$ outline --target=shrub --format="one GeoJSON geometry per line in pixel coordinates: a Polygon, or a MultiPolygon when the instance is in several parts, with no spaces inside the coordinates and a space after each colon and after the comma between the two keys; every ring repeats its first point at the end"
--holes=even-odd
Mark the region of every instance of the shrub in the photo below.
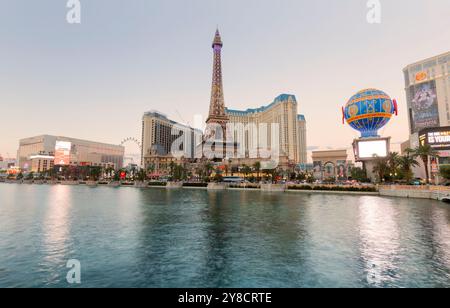
{"type": "Polygon", "coordinates": [[[311,190],[318,191],[333,191],[352,192],[377,192],[377,189],[374,187],[364,187],[342,186],[314,186],[314,187],[307,185],[303,185],[301,186],[289,186],[290,191],[291,190],[296,190],[313,191],[311,190]]]}
{"type": "Polygon", "coordinates": [[[207,187],[208,185],[208,183],[183,183],[183,187],[207,187]]]}
{"type": "Polygon", "coordinates": [[[444,178],[448,180],[450,179],[450,165],[441,165],[440,168],[440,175],[444,178]]]}
{"type": "Polygon", "coordinates": [[[164,187],[168,184],[167,183],[163,182],[150,182],[149,181],[148,186],[155,186],[164,187]]]}

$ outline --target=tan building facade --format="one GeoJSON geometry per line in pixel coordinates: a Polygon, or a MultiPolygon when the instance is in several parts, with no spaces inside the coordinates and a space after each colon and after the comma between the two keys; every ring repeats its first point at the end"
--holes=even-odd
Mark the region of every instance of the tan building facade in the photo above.
{"type": "Polygon", "coordinates": [[[147,169],[147,163],[151,160],[151,156],[165,157],[169,155],[176,154],[175,156],[189,158],[193,158],[199,155],[197,145],[201,143],[202,139],[202,132],[191,127],[186,126],[169,119],[162,113],[156,111],[152,111],[144,114],[142,121],[142,165],[147,169]],[[176,153],[172,153],[172,149],[175,149],[176,153]]]}
{"type": "Polygon", "coordinates": [[[298,105],[295,96],[283,94],[277,97],[270,105],[254,109],[248,109],[244,111],[228,109],[226,110],[230,123],[237,124],[241,124],[248,128],[243,131],[235,130],[233,138],[239,142],[239,146],[243,147],[246,157],[252,157],[252,150],[261,146],[253,144],[264,139],[269,150],[277,139],[280,156],[285,156],[295,163],[306,163],[306,122],[304,116],[298,116],[298,105]],[[272,129],[277,126],[280,133],[276,136],[272,135],[274,131],[272,129]],[[263,130],[259,129],[261,124],[267,124],[267,129],[263,130]]]}
{"type": "Polygon", "coordinates": [[[297,120],[297,129],[298,143],[297,141],[298,146],[299,164],[307,164],[308,160],[307,159],[307,136],[306,119],[304,115],[298,115],[297,120]]]}
{"type": "Polygon", "coordinates": [[[314,178],[321,180],[325,180],[331,178],[339,180],[346,180],[349,176],[349,170],[352,165],[348,158],[347,150],[329,150],[327,151],[313,151],[312,154],[313,165],[314,167],[313,172],[314,178]]]}
{"type": "Polygon", "coordinates": [[[437,127],[450,126],[450,52],[423,60],[407,66],[403,71],[405,80],[405,87],[409,116],[410,131],[411,135],[416,134],[423,129],[437,127]]]}
{"type": "MultiPolygon", "coordinates": [[[[420,143],[419,136],[422,131],[450,126],[450,52],[449,52],[413,63],[404,68],[405,89],[407,101],[410,136],[408,141],[402,147],[414,149],[418,147],[420,143]]],[[[433,168],[431,160],[429,163],[429,169],[433,171],[428,175],[425,174],[422,162],[419,159],[420,166],[414,168],[415,177],[425,178],[429,176],[432,179],[438,175],[437,168],[433,168]]],[[[443,151],[440,155],[438,164],[448,164],[450,161],[450,151],[443,151]]]]}
{"type": "Polygon", "coordinates": [[[29,157],[30,163],[31,161],[31,166],[30,170],[31,172],[40,173],[52,170],[54,167],[54,156],[46,155],[35,155],[29,157]]]}

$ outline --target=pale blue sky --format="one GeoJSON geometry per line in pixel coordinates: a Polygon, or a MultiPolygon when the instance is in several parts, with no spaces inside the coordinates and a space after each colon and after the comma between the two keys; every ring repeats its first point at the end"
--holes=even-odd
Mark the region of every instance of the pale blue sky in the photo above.
{"type": "Polygon", "coordinates": [[[16,154],[18,139],[46,133],[116,143],[127,137],[139,137],[142,112],[153,109],[160,110],[176,121],[191,121],[195,114],[206,114],[208,110],[212,69],[212,55],[211,44],[216,26],[219,25],[224,43],[223,56],[225,99],[228,107],[236,109],[256,107],[269,103],[280,93],[295,94],[300,102],[300,112],[307,116],[309,146],[346,148],[358,134],[341,123],[340,107],[358,90],[369,87],[382,89],[399,101],[401,115],[390,123],[382,135],[392,135],[394,143],[407,139],[408,130],[402,69],[408,64],[450,50],[450,0],[382,0],[382,24],[372,26],[366,22],[366,0],[318,0],[314,1],[292,0],[129,0],[82,0],[82,25],[71,25],[66,22],[66,0],[0,0],[0,100],[1,104],[0,139],[0,154],[16,154]]]}

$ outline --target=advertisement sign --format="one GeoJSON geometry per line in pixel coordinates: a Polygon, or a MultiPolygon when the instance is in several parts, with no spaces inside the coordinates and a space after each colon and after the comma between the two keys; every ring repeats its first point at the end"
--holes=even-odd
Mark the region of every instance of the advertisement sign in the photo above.
{"type": "Polygon", "coordinates": [[[335,165],[333,163],[329,162],[324,165],[324,176],[327,178],[335,177],[335,165]]]}
{"type": "Polygon", "coordinates": [[[322,178],[322,162],[320,161],[314,161],[313,164],[313,177],[317,179],[322,178]]]}
{"type": "Polygon", "coordinates": [[[375,156],[380,157],[387,157],[388,153],[388,149],[387,142],[386,140],[371,140],[369,141],[359,141],[357,145],[358,145],[358,158],[363,159],[371,159],[375,157],[375,156]]]}
{"type": "Polygon", "coordinates": [[[346,161],[337,161],[337,175],[339,179],[346,179],[347,177],[346,161]]]}
{"type": "Polygon", "coordinates": [[[436,81],[430,81],[417,85],[410,87],[411,107],[412,112],[411,115],[413,134],[425,128],[434,127],[438,127],[440,122],[439,117],[438,104],[436,90],[436,81]]]}
{"type": "Polygon", "coordinates": [[[439,128],[433,128],[421,130],[419,133],[419,141],[421,146],[429,145],[436,150],[440,150],[444,151],[446,150],[450,150],[450,127],[441,127],[439,128]]]}
{"type": "Polygon", "coordinates": [[[426,80],[427,78],[428,77],[426,72],[420,72],[416,74],[415,77],[416,81],[419,82],[426,80]]]}
{"type": "Polygon", "coordinates": [[[439,173],[439,169],[438,162],[436,158],[432,158],[430,159],[431,167],[431,172],[434,176],[435,175],[439,173]]]}
{"type": "Polygon", "coordinates": [[[54,165],[68,165],[70,164],[70,160],[71,142],[60,141],[56,141],[55,150],[55,154],[54,165]]]}
{"type": "Polygon", "coordinates": [[[313,171],[316,173],[321,173],[322,171],[322,162],[320,161],[314,161],[313,164],[313,171]]]}

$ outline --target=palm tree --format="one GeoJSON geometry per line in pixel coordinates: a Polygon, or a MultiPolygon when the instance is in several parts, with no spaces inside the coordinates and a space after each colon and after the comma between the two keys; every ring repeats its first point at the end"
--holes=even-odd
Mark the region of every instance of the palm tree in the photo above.
{"type": "Polygon", "coordinates": [[[144,169],[139,169],[138,173],[137,174],[137,178],[139,182],[144,182],[146,179],[147,178],[146,173],[144,169]]]}
{"type": "Polygon", "coordinates": [[[420,157],[424,164],[425,171],[426,177],[426,183],[429,184],[429,177],[430,179],[428,164],[429,158],[439,158],[438,152],[433,149],[430,145],[420,145],[420,146],[415,149],[414,148],[413,154],[414,152],[414,157],[420,157]]]}
{"type": "Polygon", "coordinates": [[[244,173],[244,179],[247,179],[248,176],[251,172],[252,171],[250,167],[246,165],[243,165],[242,170],[243,175],[244,173]]]}
{"type": "Polygon", "coordinates": [[[406,181],[409,182],[411,181],[413,176],[411,168],[416,167],[420,165],[419,163],[412,154],[413,150],[409,149],[407,149],[405,155],[399,157],[399,167],[406,181]]]}
{"type": "Polygon", "coordinates": [[[151,163],[153,164],[149,164],[146,169],[146,173],[151,175],[150,176],[151,179],[154,174],[156,169],[155,164],[151,163]]]}
{"type": "Polygon", "coordinates": [[[214,166],[211,164],[212,163],[208,161],[204,163],[202,172],[205,178],[209,178],[210,177],[213,170],[214,170],[214,166]]]}
{"type": "Polygon", "coordinates": [[[171,161],[169,165],[169,174],[172,181],[174,179],[175,171],[176,164],[172,161],[171,161]]]}
{"type": "Polygon", "coordinates": [[[259,181],[260,178],[261,164],[260,162],[256,162],[253,164],[253,168],[256,173],[257,171],[257,177],[259,181]]]}
{"type": "Polygon", "coordinates": [[[396,152],[391,152],[387,157],[387,161],[390,173],[392,174],[396,174],[397,173],[400,162],[400,155],[396,152]]]}
{"type": "Polygon", "coordinates": [[[385,178],[386,174],[388,173],[389,169],[388,159],[387,158],[383,158],[376,156],[376,159],[375,164],[373,168],[373,172],[378,174],[379,180],[381,183],[385,178]]]}
{"type": "Polygon", "coordinates": [[[102,172],[102,168],[97,166],[93,167],[91,167],[93,166],[89,167],[89,176],[91,180],[98,181],[98,180],[100,177],[102,172]]]}
{"type": "Polygon", "coordinates": [[[183,180],[185,180],[187,176],[187,169],[182,165],[176,165],[174,169],[174,180],[178,181],[183,180]]]}

